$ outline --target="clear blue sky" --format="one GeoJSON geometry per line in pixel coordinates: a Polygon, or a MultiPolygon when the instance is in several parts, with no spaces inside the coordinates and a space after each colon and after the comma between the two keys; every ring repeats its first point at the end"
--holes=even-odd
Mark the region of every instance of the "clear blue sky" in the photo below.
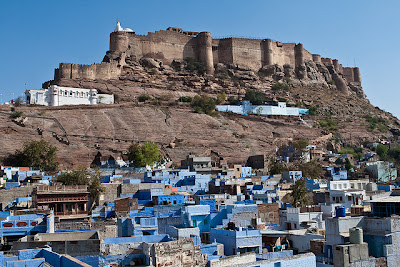
{"type": "Polygon", "coordinates": [[[3,102],[22,94],[27,89],[39,89],[42,83],[53,78],[54,70],[60,62],[87,64],[101,61],[109,47],[109,33],[114,29],[117,18],[123,26],[131,28],[139,35],[173,26],[193,31],[210,31],[213,37],[232,36],[243,36],[269,38],[283,42],[301,42],[307,50],[325,57],[337,58],[344,66],[358,66],[361,71],[364,90],[371,103],[400,117],[399,91],[400,61],[399,45],[400,41],[400,0],[384,1],[369,0],[303,1],[296,0],[288,1],[265,0],[255,1],[225,1],[221,0],[183,1],[88,1],[84,0],[52,1],[0,1],[0,31],[1,35],[0,48],[0,92],[3,102]]]}

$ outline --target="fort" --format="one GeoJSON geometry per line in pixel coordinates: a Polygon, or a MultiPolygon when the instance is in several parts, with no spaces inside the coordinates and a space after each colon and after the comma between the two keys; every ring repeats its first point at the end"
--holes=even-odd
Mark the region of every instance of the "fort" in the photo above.
{"type": "MultiPolygon", "coordinates": [[[[123,29],[118,21],[116,29],[110,34],[110,47],[101,64],[82,65],[67,63],[61,63],[55,71],[55,81],[62,79],[76,79],[101,80],[116,79],[121,76],[123,67],[127,65],[127,62],[138,61],[142,58],[151,58],[159,60],[164,64],[170,65],[173,61],[193,58],[205,65],[207,74],[213,74],[217,64],[242,66],[256,72],[266,66],[277,65],[294,69],[298,74],[307,72],[306,62],[311,62],[318,67],[322,65],[328,69],[331,78],[341,92],[346,92],[348,83],[353,83],[361,87],[361,75],[358,68],[343,67],[337,59],[323,58],[317,54],[312,54],[304,48],[301,43],[283,43],[269,39],[257,39],[233,38],[214,39],[209,32],[195,32],[185,31],[179,28],[170,27],[166,30],[150,32],[146,35],[138,35],[129,28],[123,29]]],[[[300,79],[306,76],[299,74],[300,79]]]]}

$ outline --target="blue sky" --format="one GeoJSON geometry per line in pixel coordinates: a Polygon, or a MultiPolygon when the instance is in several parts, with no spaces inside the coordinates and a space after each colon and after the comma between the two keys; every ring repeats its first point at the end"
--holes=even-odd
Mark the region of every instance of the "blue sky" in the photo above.
{"type": "Polygon", "coordinates": [[[0,62],[0,94],[3,101],[22,95],[25,89],[39,89],[42,83],[53,78],[54,70],[60,62],[68,62],[86,64],[101,62],[109,46],[109,33],[114,29],[117,18],[123,26],[131,28],[139,35],[173,26],[193,31],[210,31],[213,37],[221,37],[228,36],[269,38],[283,42],[301,42],[308,51],[326,57],[336,58],[345,66],[358,66],[361,71],[364,90],[371,103],[400,117],[400,105],[397,103],[400,95],[398,75],[400,70],[399,36],[400,20],[400,1],[341,0],[333,1],[300,1],[296,0],[290,1],[232,1],[217,0],[187,1],[88,1],[84,0],[52,1],[19,1],[1,0],[0,5],[0,32],[2,37],[0,44],[1,57],[0,62]]]}

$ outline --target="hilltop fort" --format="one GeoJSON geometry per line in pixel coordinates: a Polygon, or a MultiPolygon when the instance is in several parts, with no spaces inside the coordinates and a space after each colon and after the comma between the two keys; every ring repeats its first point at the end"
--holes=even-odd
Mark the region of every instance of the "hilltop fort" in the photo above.
{"type": "Polygon", "coordinates": [[[136,35],[132,29],[123,29],[119,23],[110,36],[110,46],[101,63],[90,65],[63,63],[55,70],[54,80],[43,83],[43,90],[37,90],[38,95],[31,96],[30,100],[41,100],[16,109],[23,114],[21,118],[12,119],[13,114],[4,107],[0,117],[0,132],[4,133],[0,145],[3,149],[0,157],[6,156],[6,151],[13,151],[26,140],[43,138],[57,145],[60,158],[65,166],[90,165],[96,152],[117,157],[126,152],[132,142],[154,141],[175,162],[192,152],[200,155],[211,149],[229,162],[238,163],[245,162],[249,156],[261,154],[270,155],[281,145],[300,138],[305,138],[332,151],[339,151],[341,146],[359,146],[366,142],[373,142],[377,140],[396,140],[400,134],[400,122],[390,114],[370,104],[363,91],[359,69],[343,67],[337,60],[312,54],[300,44],[279,42],[268,39],[251,39],[235,38],[213,39],[210,33],[191,32],[176,28],[170,28],[145,35],[136,35]],[[216,110],[205,114],[194,105],[194,100],[203,97],[217,104],[216,110]],[[246,102],[248,93],[256,92],[264,95],[260,104],[246,102]]]}
{"type": "Polygon", "coordinates": [[[306,50],[301,43],[283,43],[269,39],[255,39],[235,38],[213,39],[209,32],[192,32],[173,27],[155,32],[150,32],[146,35],[138,35],[129,28],[123,29],[118,21],[116,28],[110,35],[110,47],[105,56],[102,63],[90,65],[81,65],[70,63],[61,63],[55,71],[54,81],[65,79],[104,80],[117,79],[125,73],[126,67],[145,58],[155,59],[165,65],[170,65],[188,58],[192,58],[199,61],[204,65],[207,74],[214,74],[218,65],[235,66],[256,72],[261,71],[270,72],[270,66],[278,66],[277,76],[316,80],[334,83],[339,91],[345,94],[349,94],[349,89],[361,87],[361,75],[358,67],[343,67],[337,59],[323,58],[317,54],[313,54],[306,50]]]}

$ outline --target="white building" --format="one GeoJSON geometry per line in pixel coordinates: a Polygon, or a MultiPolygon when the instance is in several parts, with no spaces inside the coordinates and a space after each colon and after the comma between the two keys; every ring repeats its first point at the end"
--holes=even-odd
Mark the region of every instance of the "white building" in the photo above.
{"type": "Polygon", "coordinates": [[[301,114],[308,114],[308,109],[303,109],[295,107],[287,107],[285,102],[278,102],[278,106],[256,105],[258,106],[253,105],[248,101],[242,101],[240,106],[232,105],[217,105],[216,110],[223,112],[230,112],[238,114],[246,115],[250,114],[267,115],[277,115],[298,116],[301,114]]]}
{"type": "Polygon", "coordinates": [[[301,208],[287,208],[286,217],[286,228],[289,230],[293,230],[302,229],[310,227],[316,227],[319,229],[324,229],[325,225],[322,217],[322,213],[321,211],[315,212],[301,212],[301,208]]]}
{"type": "Polygon", "coordinates": [[[114,95],[104,94],[98,94],[97,89],[87,89],[79,88],[63,87],[55,85],[50,85],[48,89],[32,90],[28,90],[25,92],[28,104],[50,106],[75,105],[85,105],[108,104],[114,104],[114,95]]]}

